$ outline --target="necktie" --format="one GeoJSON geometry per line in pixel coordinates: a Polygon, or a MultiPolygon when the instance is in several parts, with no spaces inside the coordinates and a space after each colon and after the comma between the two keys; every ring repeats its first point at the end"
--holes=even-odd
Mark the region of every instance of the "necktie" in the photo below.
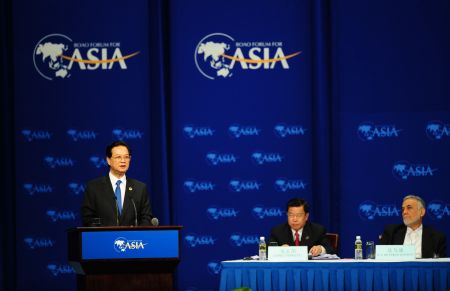
{"type": "Polygon", "coordinates": [[[300,239],[299,241],[299,234],[297,230],[295,233],[295,246],[299,246],[300,239]]]}
{"type": "Polygon", "coordinates": [[[122,206],[121,193],[120,184],[123,182],[120,180],[119,179],[116,183],[116,187],[115,192],[116,200],[119,213],[120,214],[122,210],[122,206]]]}

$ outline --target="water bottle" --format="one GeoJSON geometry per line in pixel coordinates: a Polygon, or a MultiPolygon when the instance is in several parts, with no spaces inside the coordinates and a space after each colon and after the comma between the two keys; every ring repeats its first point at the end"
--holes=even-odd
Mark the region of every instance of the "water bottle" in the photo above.
{"type": "Polygon", "coordinates": [[[355,245],[355,254],[354,259],[357,260],[362,260],[363,258],[362,241],[360,236],[356,236],[355,245]]]}
{"type": "Polygon", "coordinates": [[[261,236],[260,238],[259,245],[259,260],[267,260],[267,248],[265,240],[265,237],[261,236]]]}

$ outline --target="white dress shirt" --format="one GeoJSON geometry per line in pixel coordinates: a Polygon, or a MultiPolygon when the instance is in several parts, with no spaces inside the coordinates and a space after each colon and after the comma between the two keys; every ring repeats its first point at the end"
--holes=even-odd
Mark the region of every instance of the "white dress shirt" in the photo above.
{"type": "Polygon", "coordinates": [[[422,245],[422,239],[423,225],[422,225],[414,231],[411,227],[407,227],[407,231],[405,237],[403,245],[411,245],[415,246],[416,259],[417,258],[421,258],[422,256],[422,251],[421,253],[422,245]]]}

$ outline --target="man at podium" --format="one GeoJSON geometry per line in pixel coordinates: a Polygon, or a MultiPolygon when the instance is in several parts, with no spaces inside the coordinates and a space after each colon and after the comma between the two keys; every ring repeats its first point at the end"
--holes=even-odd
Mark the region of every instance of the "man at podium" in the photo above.
{"type": "Polygon", "coordinates": [[[98,178],[88,182],[84,195],[84,200],[81,208],[82,222],[84,226],[128,226],[151,225],[152,214],[146,185],[140,181],[127,177],[126,173],[130,165],[131,155],[131,151],[128,145],[122,141],[115,141],[106,147],[106,159],[110,169],[109,174],[98,178]]]}

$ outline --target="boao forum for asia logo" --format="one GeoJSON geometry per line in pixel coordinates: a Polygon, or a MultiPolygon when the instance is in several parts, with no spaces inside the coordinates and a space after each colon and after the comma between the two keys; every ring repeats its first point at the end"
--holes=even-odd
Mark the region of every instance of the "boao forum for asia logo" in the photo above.
{"type": "Polygon", "coordinates": [[[236,41],[232,36],[218,32],[207,35],[198,42],[194,52],[194,58],[195,64],[199,72],[205,77],[212,80],[219,78],[228,78],[232,76],[235,68],[239,66],[242,71],[273,70],[280,69],[289,70],[291,59],[302,53],[298,51],[287,52],[285,45],[282,41],[236,41]]]}
{"type": "Polygon", "coordinates": [[[46,194],[53,193],[54,189],[54,188],[52,185],[48,184],[43,184],[29,183],[25,183],[24,182],[23,187],[28,194],[28,195],[33,196],[37,194],[46,194]]]}
{"type": "Polygon", "coordinates": [[[432,121],[429,121],[426,127],[426,133],[429,139],[434,140],[441,140],[446,137],[450,137],[450,124],[446,124],[441,121],[436,120],[432,121]]]}
{"type": "Polygon", "coordinates": [[[217,239],[208,234],[204,234],[188,233],[184,238],[185,241],[188,247],[195,248],[195,247],[214,246],[216,243],[217,239]]]}
{"type": "Polygon", "coordinates": [[[439,200],[433,200],[428,204],[427,208],[428,214],[432,219],[436,220],[440,220],[446,217],[450,217],[450,204],[439,200]]]}
{"type": "Polygon", "coordinates": [[[75,274],[75,270],[68,264],[50,263],[47,266],[48,271],[55,277],[67,275],[73,275],[75,274]]]}
{"type": "Polygon", "coordinates": [[[211,206],[206,209],[207,217],[211,220],[218,220],[230,218],[236,218],[238,215],[239,211],[234,208],[228,208],[213,206],[211,206]]]}
{"type": "Polygon", "coordinates": [[[378,217],[397,217],[401,216],[401,209],[392,204],[379,204],[372,201],[365,201],[360,204],[358,209],[359,215],[362,219],[367,220],[374,220],[378,217]]]}
{"type": "Polygon", "coordinates": [[[411,177],[430,177],[435,175],[435,173],[438,169],[434,168],[429,164],[414,164],[407,161],[399,161],[394,164],[392,168],[392,173],[394,177],[402,181],[406,181],[411,177]]]}
{"type": "Polygon", "coordinates": [[[397,128],[396,125],[390,124],[375,124],[371,122],[364,122],[359,124],[357,129],[357,133],[359,138],[364,141],[372,141],[376,139],[395,138],[399,138],[399,133],[403,130],[397,128]]]}
{"type": "Polygon", "coordinates": [[[31,142],[37,140],[41,141],[44,140],[51,140],[53,135],[54,134],[47,130],[39,130],[23,129],[21,132],[23,136],[26,141],[31,142]]]}
{"type": "Polygon", "coordinates": [[[124,253],[128,250],[137,251],[144,250],[146,245],[148,244],[148,243],[142,240],[130,240],[124,237],[119,237],[114,240],[114,241],[113,245],[114,249],[117,253],[124,253]]]}
{"type": "Polygon", "coordinates": [[[284,215],[284,211],[281,208],[277,207],[266,207],[262,205],[257,205],[252,208],[252,214],[255,218],[260,219],[265,219],[266,217],[270,218],[277,217],[281,217],[284,215]]]}
{"type": "Polygon", "coordinates": [[[107,71],[117,68],[121,70],[127,70],[128,66],[127,61],[141,52],[136,51],[126,54],[123,52],[122,45],[119,41],[89,41],[75,42],[69,37],[63,34],[53,33],[45,36],[37,42],[33,52],[33,61],[36,71],[44,78],[48,80],[61,79],[66,79],[70,77],[73,68],[77,67],[79,71],[94,71],[98,70],[107,71]]]}

